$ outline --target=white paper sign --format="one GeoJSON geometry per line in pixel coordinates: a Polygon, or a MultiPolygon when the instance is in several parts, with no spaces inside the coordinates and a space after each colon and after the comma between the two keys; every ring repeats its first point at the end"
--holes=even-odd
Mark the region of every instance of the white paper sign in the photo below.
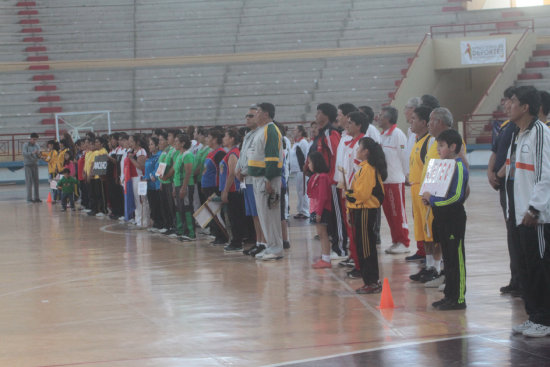
{"type": "Polygon", "coordinates": [[[497,39],[478,40],[466,41],[461,41],[461,65],[469,65],[493,63],[504,63],[506,60],[506,38],[499,38],[497,39]]]}
{"type": "Polygon", "coordinates": [[[204,229],[213,218],[212,213],[216,214],[222,225],[224,225],[223,219],[222,219],[221,215],[222,201],[213,201],[212,199],[215,195],[214,193],[193,215],[197,223],[204,229]],[[208,206],[209,210],[205,207],[208,206]]]}
{"type": "Polygon", "coordinates": [[[420,190],[420,196],[425,192],[429,192],[431,195],[439,197],[445,197],[449,189],[456,165],[456,161],[452,159],[431,159],[428,164],[425,178],[420,190]]]}
{"type": "Polygon", "coordinates": [[[56,180],[52,180],[50,183],[50,189],[57,189],[57,182],[56,180]]]}
{"type": "Polygon", "coordinates": [[[146,196],[147,194],[147,182],[145,181],[140,181],[138,185],[138,195],[142,196],[146,196]]]}
{"type": "Polygon", "coordinates": [[[166,163],[159,163],[157,170],[155,174],[158,177],[163,176],[166,169],[166,163]]]}

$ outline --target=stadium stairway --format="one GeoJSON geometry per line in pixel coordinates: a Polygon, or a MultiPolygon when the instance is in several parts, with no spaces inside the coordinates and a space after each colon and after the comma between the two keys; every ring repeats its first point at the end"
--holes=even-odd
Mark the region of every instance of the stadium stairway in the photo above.
{"type": "MultiPolygon", "coordinates": [[[[40,14],[35,1],[20,1],[15,4],[17,10],[18,22],[21,26],[21,33],[24,35],[21,41],[24,53],[27,55],[26,61],[33,63],[29,66],[30,76],[34,84],[34,91],[40,93],[35,100],[41,104],[37,112],[44,116],[41,120],[42,125],[55,125],[54,113],[63,112],[63,108],[56,104],[62,100],[60,96],[56,94],[57,87],[54,82],[56,77],[50,71],[49,59],[43,36],[41,36],[43,30],[40,24],[40,14]]],[[[44,132],[48,135],[55,135],[55,130],[49,129],[44,132]]]]}
{"type": "MultiPolygon", "coordinates": [[[[538,44],[531,57],[520,74],[517,77],[517,81],[513,84],[516,86],[524,86],[531,85],[540,90],[550,91],[550,44],[538,44]]],[[[476,144],[490,144],[492,140],[492,136],[493,122],[496,120],[502,121],[507,119],[507,115],[498,108],[492,113],[492,120],[486,124],[480,134],[476,139],[476,144]]]]}

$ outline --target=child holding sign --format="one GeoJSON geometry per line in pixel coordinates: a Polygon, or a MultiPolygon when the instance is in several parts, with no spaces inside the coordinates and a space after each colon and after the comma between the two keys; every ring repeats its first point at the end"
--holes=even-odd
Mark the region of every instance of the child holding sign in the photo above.
{"type": "Polygon", "coordinates": [[[456,166],[447,195],[443,197],[434,196],[429,192],[423,192],[422,199],[424,204],[432,208],[434,217],[432,228],[435,241],[441,244],[445,266],[446,283],[444,292],[445,298],[431,304],[439,310],[460,310],[466,308],[465,296],[466,286],[466,273],[464,243],[466,219],[466,214],[463,206],[466,196],[466,189],[468,185],[468,170],[462,159],[458,157],[462,147],[462,139],[459,133],[454,130],[450,129],[441,133],[437,138],[437,148],[441,159],[452,159],[456,160],[456,166]]]}

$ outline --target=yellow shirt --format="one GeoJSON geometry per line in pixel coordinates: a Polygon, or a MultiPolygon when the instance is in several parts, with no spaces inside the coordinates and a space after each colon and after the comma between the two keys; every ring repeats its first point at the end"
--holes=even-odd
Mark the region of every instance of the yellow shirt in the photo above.
{"type": "MultiPolygon", "coordinates": [[[[84,169],[86,173],[87,176],[90,176],[92,172],[93,164],[95,160],[96,157],[100,155],[104,155],[108,154],[105,148],[101,148],[100,150],[92,151],[87,153],[85,157],[85,164],[84,169]]],[[[96,175],[92,178],[97,179],[101,178],[99,177],[101,176],[96,175]]]]}
{"type": "Polygon", "coordinates": [[[57,171],[60,172],[64,169],[64,166],[65,154],[68,150],[68,148],[62,150],[58,153],[57,162],[57,171]]]}
{"type": "Polygon", "coordinates": [[[52,150],[49,152],[43,152],[42,155],[43,159],[48,163],[48,173],[51,174],[55,175],[56,173],[58,157],[58,153],[56,150],[52,150]]]}
{"type": "Polygon", "coordinates": [[[346,206],[351,209],[374,208],[380,207],[382,202],[384,199],[384,191],[383,182],[379,173],[366,161],[362,161],[359,166],[360,168],[358,172],[354,175],[351,185],[352,194],[347,195],[354,198],[357,200],[353,203],[346,200],[346,206]]]}
{"type": "Polygon", "coordinates": [[[431,144],[433,145],[432,137],[427,133],[422,137],[416,141],[411,152],[409,163],[409,181],[411,185],[420,184],[422,183],[422,175],[427,156],[427,153],[429,149],[431,144]]]}

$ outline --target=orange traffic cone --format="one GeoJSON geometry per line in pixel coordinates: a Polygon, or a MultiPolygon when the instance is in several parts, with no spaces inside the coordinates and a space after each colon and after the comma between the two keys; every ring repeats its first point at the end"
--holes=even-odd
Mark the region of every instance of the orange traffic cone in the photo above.
{"type": "Polygon", "coordinates": [[[394,304],[392,295],[388,279],[384,278],[380,303],[379,308],[379,309],[394,308],[394,304]]]}
{"type": "Polygon", "coordinates": [[[49,192],[48,194],[47,201],[45,202],[49,203],[52,203],[52,199],[51,192],[49,192]]]}

